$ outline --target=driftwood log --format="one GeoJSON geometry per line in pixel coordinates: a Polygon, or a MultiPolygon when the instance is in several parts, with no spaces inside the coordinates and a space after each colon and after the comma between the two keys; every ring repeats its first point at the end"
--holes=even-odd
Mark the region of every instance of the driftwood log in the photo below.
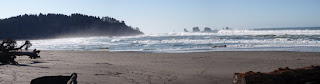
{"type": "Polygon", "coordinates": [[[279,68],[279,69],[272,72],[267,73],[255,72],[251,71],[243,73],[235,73],[234,76],[233,80],[233,84],[320,84],[320,66],[310,66],[312,67],[298,68],[294,69],[290,69],[287,67],[283,68],[279,68]]]}
{"type": "Polygon", "coordinates": [[[40,51],[35,49],[31,52],[29,52],[27,51],[29,47],[33,46],[32,45],[29,40],[25,41],[25,43],[19,47],[16,46],[16,41],[11,39],[4,39],[6,40],[2,40],[2,42],[0,44],[0,62],[5,64],[9,63],[14,64],[19,64],[13,60],[17,57],[15,56],[29,56],[30,60],[31,59],[41,58],[40,57],[39,55],[40,51]],[[22,51],[22,48],[25,48],[25,52],[22,51]]]}

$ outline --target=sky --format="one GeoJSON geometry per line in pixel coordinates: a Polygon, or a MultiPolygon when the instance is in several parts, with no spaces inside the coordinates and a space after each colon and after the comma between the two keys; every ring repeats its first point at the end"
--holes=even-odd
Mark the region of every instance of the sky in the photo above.
{"type": "Polygon", "coordinates": [[[101,17],[106,16],[112,17],[116,19],[125,21],[127,25],[140,28],[140,30],[146,33],[156,33],[177,32],[181,32],[185,28],[190,30],[194,27],[199,27],[202,31],[204,27],[209,27],[213,29],[222,29],[222,27],[230,27],[234,29],[270,28],[275,27],[320,27],[320,0],[0,0],[0,19],[1,19],[24,14],[57,13],[69,15],[73,13],[80,13],[88,15],[97,16],[101,17]]]}

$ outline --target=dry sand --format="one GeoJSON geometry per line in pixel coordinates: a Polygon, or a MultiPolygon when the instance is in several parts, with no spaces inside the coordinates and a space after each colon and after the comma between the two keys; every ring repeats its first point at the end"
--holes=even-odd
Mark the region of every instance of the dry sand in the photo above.
{"type": "Polygon", "coordinates": [[[19,57],[15,60],[21,64],[19,65],[0,65],[0,84],[29,84],[32,79],[43,76],[49,76],[62,75],[66,76],[74,73],[78,73],[78,83],[81,84],[232,84],[233,74],[237,72],[245,72],[250,70],[254,71],[269,72],[281,67],[285,67],[287,66],[291,68],[305,67],[313,65],[320,65],[320,53],[298,52],[223,52],[214,52],[192,53],[153,53],[131,52],[118,52],[96,51],[42,51],[40,54],[42,59],[30,59],[27,57],[19,57]]]}

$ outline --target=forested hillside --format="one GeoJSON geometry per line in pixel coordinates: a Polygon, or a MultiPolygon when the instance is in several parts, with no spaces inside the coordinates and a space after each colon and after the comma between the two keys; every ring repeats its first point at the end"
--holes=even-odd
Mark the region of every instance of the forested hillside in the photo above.
{"type": "Polygon", "coordinates": [[[46,38],[69,37],[75,37],[98,36],[122,36],[137,35],[144,34],[138,29],[140,28],[134,28],[130,26],[127,26],[124,21],[120,21],[110,17],[100,17],[90,16],[82,14],[73,14],[69,15],[57,14],[41,14],[41,13],[37,15],[28,15],[28,14],[11,17],[10,18],[0,19],[0,39],[8,38],[17,39],[41,39],[46,38]]]}

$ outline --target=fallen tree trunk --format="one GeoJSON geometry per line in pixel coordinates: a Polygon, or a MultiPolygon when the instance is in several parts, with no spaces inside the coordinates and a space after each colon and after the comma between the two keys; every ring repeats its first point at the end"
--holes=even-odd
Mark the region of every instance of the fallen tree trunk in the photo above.
{"type": "Polygon", "coordinates": [[[283,69],[284,68],[279,68],[279,69],[272,72],[267,73],[253,72],[251,71],[243,73],[235,73],[234,76],[233,80],[233,84],[319,84],[320,82],[320,66],[310,66],[312,67],[298,68],[294,69],[290,69],[287,67],[283,69]]]}

